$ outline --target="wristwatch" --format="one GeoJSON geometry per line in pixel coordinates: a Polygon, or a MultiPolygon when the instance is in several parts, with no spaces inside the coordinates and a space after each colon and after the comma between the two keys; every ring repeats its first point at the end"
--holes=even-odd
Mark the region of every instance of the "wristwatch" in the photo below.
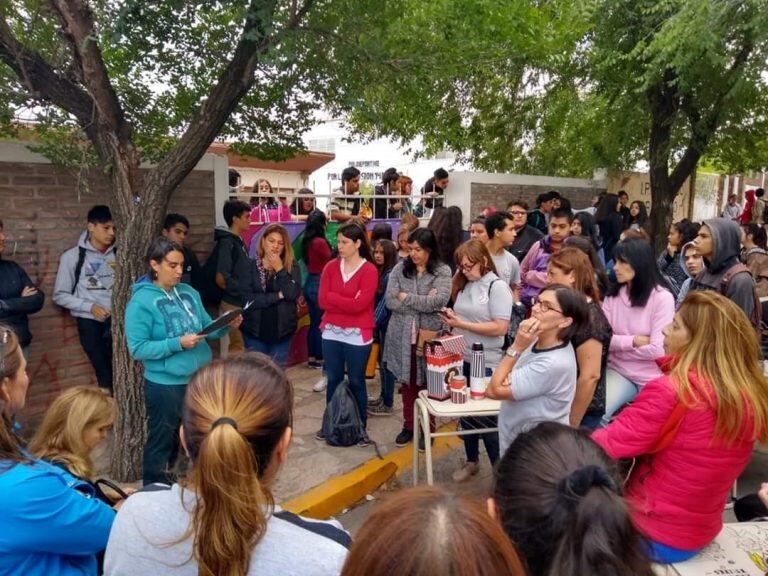
{"type": "Polygon", "coordinates": [[[508,356],[514,359],[518,359],[521,354],[520,352],[516,350],[512,347],[509,347],[506,353],[507,355],[508,356]]]}

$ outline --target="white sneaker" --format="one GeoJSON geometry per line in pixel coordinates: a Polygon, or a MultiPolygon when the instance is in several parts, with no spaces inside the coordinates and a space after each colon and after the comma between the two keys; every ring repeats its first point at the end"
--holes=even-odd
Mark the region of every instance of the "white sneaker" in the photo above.
{"type": "Polygon", "coordinates": [[[324,377],[317,381],[313,386],[313,391],[316,392],[322,392],[326,389],[327,385],[327,379],[324,377]]]}
{"type": "Polygon", "coordinates": [[[464,482],[474,475],[478,474],[479,470],[479,464],[472,462],[466,462],[462,468],[454,472],[452,476],[454,482],[459,483],[464,482]]]}

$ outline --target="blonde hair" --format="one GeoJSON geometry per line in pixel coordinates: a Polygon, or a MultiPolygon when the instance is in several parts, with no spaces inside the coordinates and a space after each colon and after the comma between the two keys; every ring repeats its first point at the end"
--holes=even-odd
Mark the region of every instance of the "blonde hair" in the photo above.
{"type": "Polygon", "coordinates": [[[729,442],[736,441],[751,417],[753,421],[753,435],[763,442],[768,441],[768,381],[763,373],[758,343],[753,327],[744,313],[733,301],[713,291],[695,291],[688,294],[677,313],[690,334],[690,342],[677,354],[670,373],[679,386],[678,394],[680,401],[690,407],[705,399],[716,411],[716,437],[729,442]],[[712,396],[702,389],[695,389],[688,378],[691,370],[712,386],[712,396]]]}
{"type": "Polygon", "coordinates": [[[114,400],[99,389],[91,386],[76,386],[65,391],[56,398],[48,409],[42,422],[28,446],[30,452],[39,458],[64,465],[71,474],[84,479],[90,479],[94,472],[89,450],[84,441],[84,432],[89,426],[111,422],[116,417],[116,405],[114,400]]]}
{"type": "Polygon", "coordinates": [[[276,233],[280,235],[283,241],[284,245],[283,251],[281,255],[282,262],[287,272],[291,272],[294,262],[294,255],[290,238],[286,230],[282,225],[273,223],[268,225],[265,229],[259,241],[257,251],[259,258],[263,260],[265,252],[264,243],[267,237],[272,234],[276,233]]]}
{"type": "MultiPolygon", "coordinates": [[[[22,367],[23,355],[17,335],[7,326],[0,323],[0,384],[7,378],[12,381],[22,367]]],[[[29,461],[22,449],[22,445],[15,434],[12,418],[6,415],[4,411],[5,405],[4,399],[0,395],[0,461],[8,461],[12,463],[29,461]]],[[[6,467],[2,465],[0,472],[6,467]]]]}
{"type": "Polygon", "coordinates": [[[189,478],[197,497],[189,533],[194,537],[194,553],[200,576],[245,576],[248,572],[253,550],[265,533],[268,519],[274,505],[274,499],[264,480],[276,449],[287,428],[292,425],[293,391],[285,375],[265,354],[247,353],[209,364],[194,375],[187,387],[182,418],[186,448],[193,463],[189,478]]]}

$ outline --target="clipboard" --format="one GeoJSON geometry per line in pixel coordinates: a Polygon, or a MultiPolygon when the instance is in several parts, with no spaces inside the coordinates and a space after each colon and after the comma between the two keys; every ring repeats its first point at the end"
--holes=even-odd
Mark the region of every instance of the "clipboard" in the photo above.
{"type": "Polygon", "coordinates": [[[199,335],[207,335],[220,329],[227,325],[239,316],[243,315],[244,311],[251,307],[252,301],[246,304],[243,308],[236,308],[225,312],[196,334],[199,335]]]}

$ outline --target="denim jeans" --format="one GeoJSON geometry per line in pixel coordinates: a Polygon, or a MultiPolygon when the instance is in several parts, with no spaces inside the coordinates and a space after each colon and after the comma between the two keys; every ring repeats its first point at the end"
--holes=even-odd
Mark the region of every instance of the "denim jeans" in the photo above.
{"type": "MultiPolygon", "coordinates": [[[[498,432],[489,432],[489,433],[466,435],[462,436],[464,443],[467,461],[475,463],[479,462],[479,444],[481,437],[482,439],[491,463],[493,466],[499,458],[500,446],[498,432]]],[[[496,427],[498,426],[498,417],[468,417],[460,419],[460,426],[462,430],[496,427]]],[[[464,361],[463,368],[463,373],[468,383],[470,376],[470,364],[464,361]]],[[[486,376],[492,376],[492,371],[490,368],[486,368],[486,376]]]]}
{"type": "Polygon", "coordinates": [[[94,369],[99,387],[111,391],[113,384],[112,351],[111,318],[104,322],[92,319],[77,317],[76,321],[80,342],[94,369]]]}
{"type": "Polygon", "coordinates": [[[380,369],[381,391],[381,397],[384,405],[390,408],[394,405],[394,392],[396,379],[393,373],[384,366],[380,369]]]}
{"type": "Polygon", "coordinates": [[[365,377],[365,370],[372,344],[361,346],[353,345],[332,340],[322,339],[323,351],[325,361],[324,366],[327,377],[326,399],[329,403],[337,387],[344,379],[346,368],[350,389],[356,400],[363,426],[367,425],[367,393],[365,377]]]}
{"type": "Polygon", "coordinates": [[[606,409],[603,418],[603,425],[609,423],[613,415],[623,406],[634,399],[640,391],[640,387],[611,368],[606,371],[606,409]]]}
{"type": "Polygon", "coordinates": [[[243,333],[245,347],[248,351],[259,352],[268,356],[279,366],[285,370],[292,338],[292,335],[276,343],[268,344],[258,339],[250,338],[247,334],[243,333]]]}
{"type": "Polygon", "coordinates": [[[319,291],[320,275],[312,274],[307,277],[304,287],[304,295],[308,305],[310,320],[309,327],[307,333],[307,340],[308,356],[317,360],[323,360],[323,356],[322,335],[320,329],[320,325],[323,312],[319,305],[319,291]]]}
{"type": "Polygon", "coordinates": [[[186,385],[169,385],[157,384],[145,379],[145,397],[148,419],[148,437],[143,456],[143,484],[161,483],[170,484],[173,480],[172,476],[166,471],[172,469],[179,452],[179,430],[181,422],[181,416],[186,385]]]}

